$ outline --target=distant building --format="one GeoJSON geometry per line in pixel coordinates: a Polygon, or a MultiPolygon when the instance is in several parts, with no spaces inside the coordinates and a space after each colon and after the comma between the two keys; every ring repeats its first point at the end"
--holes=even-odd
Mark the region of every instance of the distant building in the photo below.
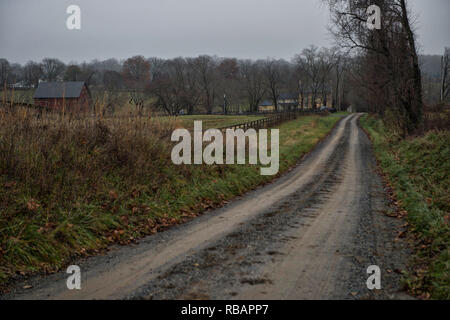
{"type": "Polygon", "coordinates": [[[274,110],[275,108],[273,104],[270,100],[265,100],[261,102],[258,107],[259,112],[270,112],[274,110]]]}
{"type": "MultiPolygon", "coordinates": [[[[299,102],[298,97],[300,97],[296,94],[284,94],[284,93],[279,95],[277,102],[278,107],[278,111],[294,110],[298,108],[299,102]]],[[[265,100],[260,103],[258,110],[261,112],[271,112],[275,110],[275,108],[274,104],[272,100],[265,100]]]]}
{"type": "Polygon", "coordinates": [[[38,87],[33,97],[35,105],[47,107],[55,110],[56,111],[60,111],[64,110],[68,112],[85,112],[90,110],[90,105],[91,97],[90,92],[86,84],[82,80],[77,82],[40,82],[38,87]]]}
{"type": "Polygon", "coordinates": [[[299,104],[299,95],[297,94],[283,94],[285,93],[281,94],[280,95],[277,102],[278,102],[278,106],[279,110],[285,111],[288,110],[294,110],[298,108],[299,104]]]}
{"type": "MultiPolygon", "coordinates": [[[[283,111],[301,109],[311,109],[315,107],[318,108],[325,105],[325,101],[322,101],[322,96],[318,92],[316,95],[315,103],[313,103],[313,93],[308,93],[304,95],[303,100],[301,94],[286,94],[282,93],[279,97],[277,101],[278,107],[278,111],[283,111]],[[303,101],[303,106],[300,105],[303,101]]],[[[265,100],[260,103],[258,110],[261,112],[273,112],[275,109],[274,103],[270,100],[265,100]]],[[[331,107],[332,103],[332,98],[331,93],[327,93],[326,100],[326,106],[331,107]]]]}
{"type": "Polygon", "coordinates": [[[318,108],[325,106],[331,108],[332,106],[332,94],[330,93],[326,93],[326,97],[324,98],[327,100],[324,100],[321,94],[322,93],[317,93],[316,96],[315,103],[313,103],[313,94],[311,93],[306,93],[302,100],[302,95],[299,95],[299,102],[303,101],[303,109],[307,109],[318,108]]]}

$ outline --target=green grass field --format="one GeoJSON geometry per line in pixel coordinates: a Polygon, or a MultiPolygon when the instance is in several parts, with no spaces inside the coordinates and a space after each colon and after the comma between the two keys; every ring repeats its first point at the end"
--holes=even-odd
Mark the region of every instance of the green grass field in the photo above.
{"type": "Polygon", "coordinates": [[[381,121],[373,117],[366,116],[360,121],[369,133],[373,141],[377,157],[386,177],[391,185],[401,210],[406,211],[411,233],[415,239],[416,253],[412,262],[414,271],[405,277],[406,284],[411,292],[421,297],[450,300],[450,197],[449,193],[450,187],[450,131],[432,131],[420,137],[409,138],[405,140],[399,139],[396,135],[385,127],[381,121]]]}

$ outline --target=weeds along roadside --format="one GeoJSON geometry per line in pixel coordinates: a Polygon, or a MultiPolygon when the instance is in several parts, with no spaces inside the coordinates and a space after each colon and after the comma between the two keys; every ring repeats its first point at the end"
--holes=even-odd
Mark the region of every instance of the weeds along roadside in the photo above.
{"type": "Polygon", "coordinates": [[[422,298],[450,299],[450,229],[449,225],[450,211],[450,200],[448,191],[450,187],[450,134],[448,130],[432,130],[425,132],[420,136],[402,139],[391,130],[385,127],[382,121],[372,116],[366,116],[360,120],[362,125],[367,131],[373,142],[377,159],[386,179],[393,191],[398,207],[400,216],[404,216],[408,223],[415,249],[415,254],[411,262],[412,266],[411,272],[405,275],[405,284],[411,293],[422,298]]]}

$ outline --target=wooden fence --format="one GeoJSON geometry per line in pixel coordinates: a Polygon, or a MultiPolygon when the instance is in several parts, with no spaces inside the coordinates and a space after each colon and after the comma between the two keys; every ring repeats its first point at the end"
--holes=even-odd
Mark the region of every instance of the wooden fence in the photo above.
{"type": "Polygon", "coordinates": [[[321,112],[317,112],[307,111],[309,112],[301,111],[286,111],[288,112],[279,113],[275,115],[257,120],[255,120],[239,124],[229,126],[225,127],[219,128],[219,130],[224,131],[227,129],[242,129],[245,131],[250,128],[257,129],[266,128],[270,128],[287,121],[296,119],[300,116],[312,113],[317,114],[321,112]]]}

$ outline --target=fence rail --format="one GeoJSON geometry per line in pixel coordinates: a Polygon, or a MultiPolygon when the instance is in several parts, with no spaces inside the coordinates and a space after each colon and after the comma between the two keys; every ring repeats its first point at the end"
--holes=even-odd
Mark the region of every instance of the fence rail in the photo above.
{"type": "Polygon", "coordinates": [[[312,111],[286,111],[288,112],[279,113],[275,115],[257,120],[255,120],[239,124],[232,125],[224,127],[219,128],[219,130],[224,131],[227,129],[242,129],[245,131],[250,128],[257,129],[265,128],[269,128],[287,121],[297,119],[299,116],[313,113],[316,114],[322,114],[322,112],[312,111]]]}

